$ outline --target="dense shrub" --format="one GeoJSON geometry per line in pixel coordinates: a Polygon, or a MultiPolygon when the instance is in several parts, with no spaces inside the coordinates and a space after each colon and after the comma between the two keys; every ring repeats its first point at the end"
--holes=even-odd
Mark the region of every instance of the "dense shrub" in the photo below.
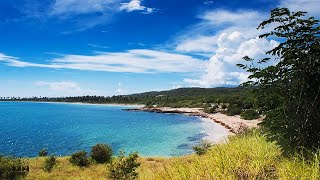
{"type": "Polygon", "coordinates": [[[201,144],[197,146],[194,146],[193,149],[196,153],[196,154],[201,155],[207,154],[206,153],[212,145],[211,143],[207,141],[203,141],[202,143],[201,141],[201,144]]]}
{"type": "Polygon", "coordinates": [[[0,179],[18,179],[22,178],[28,174],[29,172],[29,166],[27,160],[21,159],[22,158],[4,157],[0,156],[0,179]]]}
{"type": "Polygon", "coordinates": [[[137,174],[136,170],[140,165],[140,163],[138,161],[138,157],[139,157],[137,153],[132,153],[127,156],[127,157],[123,154],[126,154],[122,151],[120,151],[118,158],[113,161],[110,166],[109,178],[111,179],[120,180],[125,180],[136,179],[138,176],[138,172],[137,174]]]}
{"type": "Polygon", "coordinates": [[[89,160],[87,156],[87,152],[85,151],[81,151],[74,153],[69,160],[70,163],[77,166],[81,167],[88,166],[89,164],[89,160]]]}
{"type": "Polygon", "coordinates": [[[259,118],[259,114],[257,113],[258,112],[252,109],[247,109],[249,110],[246,110],[240,114],[240,117],[243,119],[247,120],[251,120],[259,118]]]}
{"type": "Polygon", "coordinates": [[[44,148],[40,150],[38,154],[39,157],[44,157],[48,155],[48,150],[45,148],[44,148]]]}
{"type": "Polygon", "coordinates": [[[112,155],[112,149],[109,145],[105,144],[98,144],[94,146],[93,145],[91,152],[91,158],[96,161],[96,162],[101,164],[104,163],[109,163],[111,161],[112,155]]]}
{"type": "Polygon", "coordinates": [[[235,105],[231,106],[229,106],[227,110],[227,115],[229,116],[240,115],[242,113],[242,109],[235,105]]]}
{"type": "Polygon", "coordinates": [[[46,159],[43,166],[43,170],[47,172],[51,172],[51,171],[56,164],[56,158],[53,156],[47,158],[46,159]]]}
{"type": "Polygon", "coordinates": [[[226,109],[227,107],[225,104],[221,106],[222,109],[226,109]]]}

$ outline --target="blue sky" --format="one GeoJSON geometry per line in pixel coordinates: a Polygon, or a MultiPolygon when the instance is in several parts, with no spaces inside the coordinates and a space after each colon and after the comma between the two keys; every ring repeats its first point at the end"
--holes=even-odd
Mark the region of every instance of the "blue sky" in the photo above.
{"type": "Polygon", "coordinates": [[[246,80],[248,75],[235,66],[245,54],[255,58],[260,58],[264,56],[264,52],[276,46],[278,42],[271,39],[260,39],[256,37],[264,31],[256,31],[257,25],[268,17],[270,10],[277,7],[287,7],[294,11],[301,10],[308,11],[312,16],[320,17],[317,7],[320,7],[320,0],[234,0],[230,1],[216,0],[6,0],[0,2],[0,96],[41,96],[110,95],[126,94],[154,90],[162,90],[183,87],[202,87],[235,86],[246,80]]]}

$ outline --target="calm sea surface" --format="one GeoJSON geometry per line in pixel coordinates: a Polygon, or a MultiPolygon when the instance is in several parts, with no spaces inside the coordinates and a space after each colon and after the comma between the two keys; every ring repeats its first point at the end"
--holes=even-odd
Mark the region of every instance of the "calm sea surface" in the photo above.
{"type": "Polygon", "coordinates": [[[191,117],[173,114],[166,114],[142,112],[131,112],[123,111],[122,109],[131,107],[121,106],[93,105],[79,104],[55,103],[15,102],[0,102],[0,154],[27,157],[32,157],[37,156],[38,151],[43,148],[48,148],[50,154],[59,155],[69,155],[79,150],[85,150],[90,151],[90,147],[98,143],[107,143],[111,145],[115,151],[124,150],[127,152],[133,152],[137,151],[144,156],[175,156],[187,154],[192,152],[192,147],[200,142],[201,139],[206,138],[208,131],[218,131],[215,138],[219,139],[226,135],[227,131],[219,125],[205,121],[197,117],[191,117]]]}

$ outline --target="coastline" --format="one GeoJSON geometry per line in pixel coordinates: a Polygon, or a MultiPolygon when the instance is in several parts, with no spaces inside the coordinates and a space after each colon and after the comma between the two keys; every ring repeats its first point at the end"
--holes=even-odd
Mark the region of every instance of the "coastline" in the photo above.
{"type": "Polygon", "coordinates": [[[261,118],[253,120],[245,120],[241,119],[239,115],[233,116],[228,116],[224,114],[217,112],[219,113],[211,114],[205,113],[202,108],[176,108],[166,107],[146,108],[142,107],[142,108],[129,109],[125,109],[123,110],[130,111],[140,111],[158,113],[168,113],[181,114],[189,116],[199,116],[197,117],[208,119],[223,126],[224,127],[229,130],[230,135],[236,134],[237,133],[241,131],[241,128],[252,128],[257,127],[260,122],[262,122],[261,118]]]}
{"type": "Polygon", "coordinates": [[[113,103],[96,103],[80,102],[60,102],[44,101],[0,101],[0,103],[3,102],[27,102],[40,103],[44,103],[61,104],[67,104],[84,105],[90,105],[113,106],[128,107],[137,108],[141,108],[145,106],[144,104],[129,104],[113,103]]]}

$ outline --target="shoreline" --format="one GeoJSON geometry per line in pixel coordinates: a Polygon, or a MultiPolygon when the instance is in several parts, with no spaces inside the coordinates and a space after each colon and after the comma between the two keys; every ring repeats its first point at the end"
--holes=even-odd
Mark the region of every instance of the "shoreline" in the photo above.
{"type": "Polygon", "coordinates": [[[67,104],[84,105],[91,105],[112,106],[129,107],[141,108],[145,106],[144,104],[130,104],[114,103],[96,103],[80,102],[61,102],[45,101],[0,101],[0,103],[3,102],[27,102],[40,103],[44,103],[61,104],[67,104]]]}
{"type": "Polygon", "coordinates": [[[241,119],[239,115],[233,116],[228,116],[219,112],[214,114],[205,113],[202,108],[178,108],[164,107],[146,108],[142,107],[142,108],[129,109],[125,109],[123,110],[130,111],[139,111],[157,113],[167,113],[180,114],[190,116],[196,116],[201,118],[208,119],[220,125],[229,130],[230,134],[231,135],[235,134],[241,131],[241,128],[252,128],[257,127],[260,122],[262,122],[261,118],[253,120],[245,120],[241,119]]]}

